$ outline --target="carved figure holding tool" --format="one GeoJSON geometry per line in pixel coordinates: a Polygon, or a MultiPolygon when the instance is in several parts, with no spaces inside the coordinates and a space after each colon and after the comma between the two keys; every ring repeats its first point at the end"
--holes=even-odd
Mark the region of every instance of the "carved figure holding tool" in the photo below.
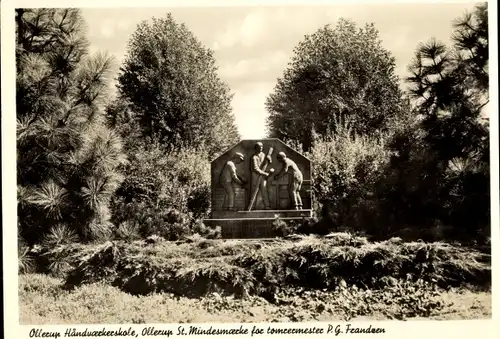
{"type": "Polygon", "coordinates": [[[300,192],[303,180],[303,175],[302,173],[294,161],[288,158],[284,152],[279,152],[277,156],[277,160],[283,164],[281,171],[275,176],[275,180],[281,179],[284,175],[289,174],[290,179],[288,189],[289,195],[294,209],[298,210],[302,210],[302,201],[300,196],[300,192]]]}
{"type": "Polygon", "coordinates": [[[271,156],[274,148],[270,148],[267,157],[263,151],[263,145],[261,142],[257,142],[255,146],[255,152],[252,156],[251,161],[251,169],[252,177],[251,175],[252,190],[251,199],[249,204],[248,211],[252,209],[258,194],[260,192],[264,207],[267,210],[271,209],[267,188],[267,179],[271,173],[266,172],[267,166],[273,162],[271,156]]]}

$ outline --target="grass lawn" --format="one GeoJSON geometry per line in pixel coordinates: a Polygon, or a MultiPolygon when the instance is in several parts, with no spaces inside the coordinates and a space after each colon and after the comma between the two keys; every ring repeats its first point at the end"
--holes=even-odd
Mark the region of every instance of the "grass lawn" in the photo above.
{"type": "MultiPolygon", "coordinates": [[[[109,285],[99,284],[84,285],[71,291],[62,289],[62,280],[39,274],[20,275],[20,324],[73,324],[82,323],[93,324],[108,323],[112,324],[133,323],[178,323],[201,322],[270,322],[347,320],[346,315],[342,310],[336,312],[328,309],[328,305],[322,310],[317,307],[318,302],[305,297],[296,299],[296,305],[282,306],[272,304],[259,297],[252,296],[245,300],[233,299],[214,295],[193,299],[158,293],[145,296],[133,296],[109,285]]],[[[491,293],[462,290],[442,293],[440,298],[446,306],[436,314],[424,319],[437,319],[441,320],[454,319],[482,319],[491,317],[491,293]]],[[[381,311],[374,305],[374,312],[368,316],[356,317],[350,320],[362,319],[383,320],[390,318],[391,306],[383,304],[379,306],[386,311],[381,311]]],[[[339,298],[333,292],[325,292],[324,301],[339,298]]]]}

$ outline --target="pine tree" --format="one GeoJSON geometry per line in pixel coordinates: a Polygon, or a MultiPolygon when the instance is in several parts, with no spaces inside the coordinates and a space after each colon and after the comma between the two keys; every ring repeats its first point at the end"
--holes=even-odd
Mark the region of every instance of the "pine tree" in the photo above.
{"type": "Polygon", "coordinates": [[[438,152],[441,159],[447,161],[457,158],[465,158],[479,154],[483,156],[482,161],[486,160],[488,140],[488,127],[481,118],[481,112],[484,106],[489,102],[488,93],[488,27],[487,4],[477,6],[474,13],[469,13],[454,21],[453,45],[450,49],[442,43],[433,39],[419,46],[409,69],[412,74],[407,80],[410,85],[410,93],[415,100],[417,111],[423,118],[423,126],[427,133],[426,139],[434,150],[438,152]]]}
{"type": "Polygon", "coordinates": [[[488,25],[487,4],[480,4],[475,10],[454,22],[453,45],[448,47],[434,38],[418,46],[413,60],[409,66],[411,74],[407,79],[415,108],[414,113],[419,117],[417,126],[410,126],[392,140],[391,146],[395,152],[385,179],[380,188],[381,195],[377,198],[384,206],[382,214],[390,215],[393,223],[420,227],[438,224],[453,227],[455,236],[463,234],[470,238],[479,234],[489,235],[490,212],[489,167],[489,126],[481,116],[482,110],[488,102],[488,25]]]}
{"type": "Polygon", "coordinates": [[[21,235],[31,244],[39,242],[52,233],[64,237],[76,233],[83,239],[93,239],[108,235],[111,228],[108,205],[111,196],[122,180],[119,169],[125,162],[120,137],[106,126],[102,108],[106,98],[109,72],[113,59],[105,54],[89,55],[84,23],[79,9],[16,9],[17,42],[16,47],[17,75],[17,153],[18,214],[21,235]]]}

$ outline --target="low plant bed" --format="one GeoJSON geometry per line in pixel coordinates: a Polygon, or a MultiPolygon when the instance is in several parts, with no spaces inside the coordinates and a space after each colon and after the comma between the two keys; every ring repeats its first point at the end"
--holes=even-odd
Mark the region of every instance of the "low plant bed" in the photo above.
{"type": "Polygon", "coordinates": [[[152,293],[172,293],[179,296],[198,297],[214,292],[224,295],[233,295],[238,298],[254,295],[263,297],[273,303],[283,288],[303,288],[313,290],[334,290],[341,284],[361,290],[378,290],[394,286],[398,281],[426,283],[437,288],[464,287],[471,289],[488,290],[491,284],[490,255],[473,249],[444,243],[404,242],[397,238],[381,242],[371,242],[344,232],[325,237],[303,236],[272,241],[208,240],[197,237],[186,241],[172,242],[159,239],[130,242],[121,241],[90,245],[73,244],[60,246],[43,252],[39,256],[38,262],[44,263],[39,270],[63,278],[68,289],[91,283],[103,283],[115,286],[128,293],[135,295],[144,295],[152,293]]]}

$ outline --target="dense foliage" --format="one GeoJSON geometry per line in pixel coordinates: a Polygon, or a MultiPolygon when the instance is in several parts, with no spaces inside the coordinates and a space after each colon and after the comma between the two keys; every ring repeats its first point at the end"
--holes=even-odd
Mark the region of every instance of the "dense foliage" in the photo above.
{"type": "Polygon", "coordinates": [[[307,35],[297,46],[289,66],[278,81],[273,93],[268,96],[266,106],[269,113],[268,124],[270,135],[286,141],[300,142],[306,152],[313,145],[315,132],[321,136],[329,136],[339,121],[348,120],[357,134],[369,135],[387,130],[392,120],[397,119],[402,109],[402,96],[395,73],[395,61],[388,51],[383,48],[376,29],[372,23],[360,30],[352,21],[340,19],[335,27],[326,26],[311,35],[307,35]]]}
{"type": "MultiPolygon", "coordinates": [[[[341,119],[334,120],[333,127],[325,135],[312,131],[314,142],[309,154],[315,165],[314,192],[322,206],[323,223],[331,230],[340,227],[355,230],[362,230],[381,237],[394,235],[423,237],[426,233],[438,238],[486,241],[489,236],[490,213],[489,170],[489,129],[483,110],[488,101],[488,42],[487,5],[478,5],[474,12],[454,22],[453,45],[449,48],[433,39],[417,47],[414,60],[409,66],[410,75],[406,80],[409,85],[409,100],[400,101],[401,112],[388,120],[386,128],[376,128],[367,133],[359,130],[358,123],[347,123],[341,119]]],[[[357,121],[354,113],[353,121],[357,121]]]]}
{"type": "Polygon", "coordinates": [[[212,51],[204,47],[184,24],[177,24],[169,13],[165,18],[153,18],[151,22],[141,22],[129,41],[128,53],[118,78],[118,97],[106,110],[108,122],[118,130],[125,140],[125,145],[130,161],[125,170],[126,177],[113,200],[113,220],[124,232],[144,236],[155,234],[174,240],[191,233],[201,227],[199,219],[207,215],[210,205],[210,160],[237,142],[239,138],[230,106],[232,96],[226,84],[219,79],[212,51]]]}
{"type": "Polygon", "coordinates": [[[175,152],[166,152],[160,145],[142,146],[131,152],[129,165],[126,169],[127,176],[118,190],[113,202],[114,222],[122,227],[133,228],[141,235],[148,236],[155,234],[174,240],[189,233],[191,227],[195,225],[196,220],[206,216],[210,205],[210,165],[205,152],[182,149],[175,152]]]}
{"type": "Polygon", "coordinates": [[[375,207],[370,203],[375,191],[375,184],[384,173],[384,169],[388,161],[389,152],[385,146],[385,137],[378,138],[358,135],[345,123],[336,125],[333,133],[329,136],[321,137],[317,139],[309,155],[314,165],[315,174],[314,181],[314,189],[315,197],[322,207],[321,213],[322,223],[328,225],[330,229],[346,228],[353,230],[366,230],[371,231],[371,221],[370,214],[375,207]]]}
{"type": "Polygon", "coordinates": [[[217,67],[211,50],[204,47],[184,24],[177,24],[169,13],[165,18],[153,18],[151,22],[142,22],[131,37],[125,61],[118,78],[118,87],[121,99],[129,100],[143,137],[152,137],[172,151],[180,147],[197,148],[204,145],[211,156],[238,142],[239,137],[231,109],[232,94],[226,84],[221,81],[217,73],[217,67]]]}
{"type": "Polygon", "coordinates": [[[16,14],[17,41],[16,46],[17,74],[16,90],[17,108],[17,161],[18,211],[20,235],[31,244],[41,241],[44,236],[74,239],[75,234],[85,239],[106,237],[111,231],[109,200],[123,179],[118,168],[126,162],[119,136],[106,126],[102,108],[104,102],[112,59],[104,54],[88,55],[88,44],[80,11],[76,9],[17,9],[16,14]]]}
{"type": "Polygon", "coordinates": [[[418,130],[410,126],[394,136],[389,144],[392,154],[385,176],[379,184],[378,199],[381,203],[379,214],[385,223],[390,222],[394,226],[410,225],[416,227],[443,225],[453,227],[456,235],[462,235],[467,238],[480,236],[484,238],[489,236],[490,213],[489,168],[489,128],[486,120],[482,119],[482,108],[488,103],[488,27],[487,4],[476,6],[475,11],[454,23],[453,44],[450,48],[433,39],[418,47],[413,61],[409,68],[412,74],[407,80],[411,86],[410,91],[415,103],[414,113],[419,117],[418,130]]]}
{"type": "MultiPolygon", "coordinates": [[[[115,302],[120,288],[126,298],[133,297],[143,301],[161,298],[161,307],[170,304],[163,319],[201,322],[203,317],[198,310],[202,309],[214,316],[228,311],[227,319],[234,319],[234,312],[241,312],[241,321],[258,318],[257,312],[261,307],[273,321],[302,321],[334,318],[348,320],[362,316],[396,319],[437,316],[453,306],[448,294],[455,295],[458,288],[488,292],[491,282],[490,255],[479,250],[442,243],[404,242],[398,238],[372,243],[365,238],[343,233],[333,233],[323,238],[302,236],[272,241],[212,240],[196,237],[180,242],[170,242],[158,237],[151,237],[145,240],[108,242],[103,244],[87,245],[76,243],[38,249],[37,260],[31,260],[33,271],[48,273],[62,279],[49,287],[36,274],[21,278],[21,301],[35,297],[34,302],[49,293],[54,302],[66,304],[65,299],[72,303],[86,295],[87,299],[77,302],[85,304],[88,298],[102,301],[112,294],[115,302]],[[183,314],[186,304],[193,304],[190,314],[183,314]],[[170,305],[171,300],[177,300],[178,304],[170,305]],[[175,316],[169,309],[175,306],[175,316]]],[[[56,316],[60,311],[51,306],[34,311],[30,303],[21,307],[44,318],[50,315],[56,316]]],[[[134,306],[133,322],[150,322],[158,317],[158,308],[153,313],[145,312],[138,316],[134,306]]],[[[127,317],[125,308],[121,307],[115,316],[127,317]]],[[[456,301],[463,297],[458,295],[456,301]]]]}
{"type": "Polygon", "coordinates": [[[420,280],[434,286],[444,288],[466,286],[489,289],[491,282],[490,255],[470,248],[439,243],[404,242],[398,239],[372,243],[363,237],[356,237],[346,233],[336,233],[323,238],[304,236],[295,240],[257,241],[225,241],[200,238],[178,243],[168,242],[160,238],[130,242],[110,242],[93,246],[76,244],[42,249],[38,262],[38,271],[51,273],[66,278],[67,288],[97,282],[111,284],[135,295],[162,292],[194,297],[214,292],[224,295],[233,294],[240,297],[259,295],[272,302],[279,302],[279,292],[287,288],[304,288],[310,290],[334,290],[344,284],[362,289],[378,290],[395,285],[397,281],[406,280],[413,282],[420,280]]]}
{"type": "Polygon", "coordinates": [[[403,97],[394,74],[394,59],[382,47],[373,24],[359,30],[351,21],[341,20],[335,28],[323,27],[298,45],[291,63],[267,101],[270,134],[306,151],[314,167],[314,196],[323,208],[321,217],[288,223],[276,216],[272,228],[284,240],[217,240],[222,230],[207,228],[202,221],[210,209],[210,160],[239,139],[231,112],[229,88],[218,78],[213,53],[204,47],[185,26],[176,24],[171,15],[140,24],[130,41],[127,57],[119,75],[118,98],[108,103],[107,86],[112,59],[105,55],[89,56],[81,13],[75,9],[16,9],[17,108],[18,256],[21,303],[39,319],[100,319],[108,309],[94,306],[129,298],[113,316],[117,322],[145,323],[150,319],[199,321],[200,314],[210,314],[212,321],[225,312],[239,311],[240,320],[301,321],[383,315],[384,319],[437,316],[449,306],[443,296],[457,289],[491,290],[491,262],[489,237],[489,127],[480,115],[488,101],[488,30],[487,5],[478,5],[475,11],[454,23],[453,44],[450,48],[434,40],[418,47],[409,78],[411,102],[403,97]],[[440,243],[440,239],[483,240],[473,248],[461,243],[440,243]],[[153,315],[140,311],[145,299],[153,315]],[[254,311],[260,307],[270,313],[260,318],[254,311]],[[351,233],[329,233],[333,229],[348,229],[351,233]],[[193,306],[178,311],[178,304],[193,306]],[[60,278],[56,285],[49,275],[60,278]],[[72,310],[83,311],[76,318],[72,310]]]}
{"type": "MultiPolygon", "coordinates": [[[[226,85],[219,79],[212,52],[204,47],[184,25],[178,25],[171,16],[140,24],[129,42],[128,54],[118,78],[118,98],[107,104],[107,79],[112,59],[104,55],[89,56],[81,13],[74,9],[17,9],[17,144],[19,239],[19,267],[21,272],[41,271],[67,278],[68,287],[103,280],[132,293],[164,292],[188,295],[218,291],[263,296],[274,303],[280,298],[288,299],[286,291],[276,291],[277,286],[334,290],[344,283],[362,289],[397,288],[413,284],[488,286],[490,277],[489,258],[478,252],[440,243],[404,243],[389,241],[374,243],[348,235],[324,239],[310,237],[298,242],[284,242],[276,246],[253,242],[212,242],[199,237],[219,238],[221,229],[208,229],[201,221],[210,210],[210,160],[239,139],[230,106],[231,95],[226,85]],[[120,241],[87,247],[78,241],[91,239],[120,241]],[[163,241],[185,239],[190,243],[169,243],[163,241]]],[[[454,24],[453,46],[447,47],[433,40],[418,47],[409,78],[411,103],[403,97],[394,74],[394,59],[382,47],[373,24],[359,30],[351,21],[341,20],[335,28],[323,27],[298,45],[291,63],[267,101],[269,133],[305,150],[314,164],[314,195],[323,208],[321,223],[289,224],[277,218],[272,226],[283,238],[291,233],[329,233],[330,229],[346,228],[386,238],[418,230],[417,239],[485,239],[489,234],[489,127],[480,117],[488,99],[488,37],[486,5],[479,5],[474,12],[454,24]],[[432,231],[427,238],[420,231],[426,228],[432,231]]],[[[430,306],[435,301],[422,296],[430,306]]]]}

